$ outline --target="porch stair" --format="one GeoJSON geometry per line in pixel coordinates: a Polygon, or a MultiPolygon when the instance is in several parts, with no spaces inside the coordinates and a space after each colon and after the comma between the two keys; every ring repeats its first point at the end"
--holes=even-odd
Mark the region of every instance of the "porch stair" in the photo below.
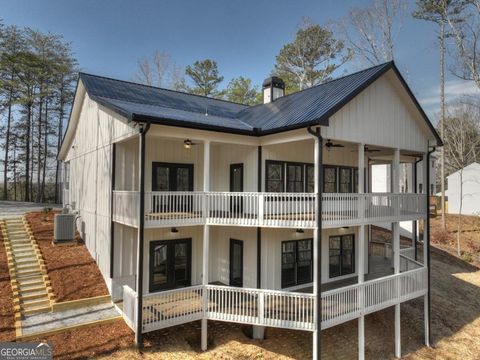
{"type": "Polygon", "coordinates": [[[52,305],[54,301],[53,293],[50,282],[42,256],[29,225],[24,217],[19,217],[0,220],[0,230],[2,234],[7,254],[7,258],[12,288],[17,334],[20,330],[20,320],[29,315],[43,313],[52,311],[52,305]]]}

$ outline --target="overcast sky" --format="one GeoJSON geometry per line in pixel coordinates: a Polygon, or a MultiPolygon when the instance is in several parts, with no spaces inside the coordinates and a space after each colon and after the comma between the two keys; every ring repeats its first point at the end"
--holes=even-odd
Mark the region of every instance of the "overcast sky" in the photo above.
{"type": "MultiPolygon", "coordinates": [[[[327,0],[282,0],[268,1],[256,0],[228,1],[224,0],[170,1],[123,0],[111,1],[86,0],[80,1],[52,0],[0,0],[0,18],[9,25],[29,26],[39,30],[63,35],[65,39],[72,42],[72,47],[83,71],[95,74],[129,80],[133,78],[139,58],[152,53],[156,49],[169,53],[179,65],[185,66],[198,59],[211,58],[217,61],[221,72],[225,77],[224,85],[233,77],[242,75],[251,78],[257,86],[268,76],[273,67],[275,58],[283,44],[292,40],[297,26],[304,15],[322,25],[344,17],[352,5],[361,6],[369,1],[327,0]]],[[[398,39],[395,61],[420,102],[435,123],[434,113],[438,110],[439,63],[434,25],[408,17],[404,22],[401,34],[398,39]]],[[[461,81],[448,73],[446,91],[448,101],[463,93],[479,94],[473,84],[461,81]]],[[[359,66],[352,63],[344,67],[337,75],[357,70],[359,66]]]]}

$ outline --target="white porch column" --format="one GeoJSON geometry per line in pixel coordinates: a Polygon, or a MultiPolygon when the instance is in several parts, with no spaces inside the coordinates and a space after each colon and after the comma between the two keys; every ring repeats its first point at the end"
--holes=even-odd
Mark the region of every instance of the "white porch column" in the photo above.
{"type": "MultiPolygon", "coordinates": [[[[400,224],[397,220],[392,224],[393,236],[394,270],[395,275],[400,273],[400,224]]],[[[400,359],[401,355],[401,334],[400,311],[400,303],[395,306],[395,357],[400,359]]],[[[392,172],[393,177],[392,180],[392,193],[400,193],[399,184],[400,154],[400,150],[395,148],[394,152],[394,156],[392,166],[393,171],[392,172]]],[[[397,211],[399,209],[399,204],[396,202],[394,202],[397,211]]],[[[399,297],[399,293],[400,288],[397,285],[397,297],[399,297]]]]}
{"type": "MultiPolygon", "coordinates": [[[[207,199],[206,194],[210,188],[210,141],[204,141],[204,157],[203,180],[203,187],[204,195],[203,200],[204,216],[208,216],[204,211],[208,211],[206,204],[207,199]]],[[[208,285],[209,277],[208,278],[209,262],[209,225],[204,225],[203,238],[203,252],[202,275],[202,283],[204,286],[208,285]]],[[[201,321],[201,349],[206,352],[207,349],[207,319],[203,318],[201,321]]],[[[203,304],[205,312],[208,304],[207,297],[207,292],[204,287],[203,304]]]]}
{"type": "MultiPolygon", "coordinates": [[[[364,290],[361,286],[359,289],[359,306],[363,314],[358,318],[358,356],[359,360],[363,360],[365,356],[365,321],[363,313],[364,303],[364,290]]],[[[361,284],[364,282],[365,265],[365,226],[363,223],[359,228],[358,243],[359,241],[358,266],[358,283],[361,284]]],[[[364,168],[365,163],[364,144],[360,143],[358,146],[358,194],[364,194],[365,175],[364,168]]],[[[359,206],[360,215],[362,219],[364,216],[365,203],[363,198],[360,197],[359,206]]]]}
{"type": "MultiPolygon", "coordinates": [[[[322,301],[318,297],[319,291],[317,282],[322,279],[317,279],[318,270],[318,266],[322,266],[320,265],[321,259],[317,259],[318,251],[318,246],[322,246],[318,242],[318,231],[322,230],[315,227],[313,231],[313,278],[312,276],[313,284],[313,293],[315,297],[316,301],[322,301]]],[[[319,139],[315,136],[314,143],[314,193],[318,195],[320,183],[319,182],[320,180],[318,175],[319,169],[319,139]]],[[[318,346],[318,332],[322,330],[320,330],[321,324],[317,323],[315,329],[313,333],[313,359],[320,359],[320,352],[318,346]]],[[[317,322],[317,314],[318,308],[317,303],[315,303],[314,310],[314,318],[317,322]]],[[[318,218],[321,214],[320,215],[316,209],[315,214],[315,224],[318,225],[318,218]]],[[[318,198],[317,201],[321,201],[318,198]]]]}
{"type": "MultiPolygon", "coordinates": [[[[431,346],[429,341],[430,337],[429,332],[430,332],[429,325],[429,315],[428,306],[429,296],[428,291],[424,298],[424,324],[425,346],[431,346]]],[[[423,153],[423,164],[422,168],[423,172],[422,177],[422,194],[427,195],[427,191],[429,184],[427,184],[427,173],[429,164],[428,163],[428,158],[427,153],[423,153]]],[[[426,240],[429,236],[428,231],[429,230],[426,225],[426,221],[424,219],[423,224],[423,263],[424,267],[427,267],[428,261],[427,262],[428,254],[427,247],[428,245],[426,240]]],[[[425,210],[426,212],[425,216],[429,216],[429,205],[427,205],[425,210]]],[[[429,204],[429,201],[426,203],[429,204]]]]}

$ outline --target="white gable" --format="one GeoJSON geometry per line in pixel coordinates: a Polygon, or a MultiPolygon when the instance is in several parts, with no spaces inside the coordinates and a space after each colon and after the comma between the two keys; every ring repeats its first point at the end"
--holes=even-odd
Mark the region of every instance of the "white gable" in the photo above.
{"type": "Polygon", "coordinates": [[[380,77],[330,118],[329,126],[322,129],[323,138],[339,139],[358,143],[362,142],[367,144],[407,150],[426,152],[429,140],[434,141],[434,136],[417,108],[393,70],[389,71],[380,77]]]}

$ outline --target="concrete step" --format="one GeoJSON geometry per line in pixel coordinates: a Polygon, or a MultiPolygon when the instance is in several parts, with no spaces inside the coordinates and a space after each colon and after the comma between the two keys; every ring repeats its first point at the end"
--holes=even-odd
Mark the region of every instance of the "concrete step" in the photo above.
{"type": "Polygon", "coordinates": [[[38,262],[37,257],[34,255],[29,255],[31,256],[19,258],[15,257],[15,264],[20,265],[29,264],[33,264],[31,263],[37,264],[38,262]]]}
{"type": "Polygon", "coordinates": [[[29,242],[27,243],[22,243],[16,244],[12,243],[11,246],[13,250],[19,250],[32,249],[33,251],[33,247],[31,243],[29,242]]]}
{"type": "Polygon", "coordinates": [[[24,294],[28,294],[40,292],[45,292],[46,294],[46,289],[42,281],[39,281],[41,282],[35,284],[29,285],[19,285],[19,293],[24,294]]]}
{"type": "Polygon", "coordinates": [[[42,291],[32,292],[24,293],[26,292],[20,292],[19,297],[20,295],[21,302],[32,300],[40,301],[41,300],[47,300],[49,301],[48,295],[46,291],[47,290],[40,290],[42,291]]]}
{"type": "Polygon", "coordinates": [[[50,306],[40,305],[42,306],[32,307],[31,307],[27,309],[21,309],[22,314],[25,315],[31,315],[36,314],[49,312],[51,311],[51,307],[50,306]]]}
{"type": "Polygon", "coordinates": [[[20,306],[25,309],[33,308],[41,306],[50,306],[50,302],[48,298],[49,297],[46,297],[42,299],[21,299],[20,302],[20,306]]]}
{"type": "Polygon", "coordinates": [[[34,269],[36,270],[22,270],[18,271],[17,269],[16,274],[17,278],[25,278],[35,276],[40,276],[42,275],[39,269],[34,269]]]}
{"type": "Polygon", "coordinates": [[[23,263],[19,264],[17,263],[16,262],[15,267],[17,271],[30,270],[36,269],[40,270],[40,266],[39,266],[38,262],[34,261],[36,262],[23,263]]]}
{"type": "Polygon", "coordinates": [[[19,285],[20,289],[26,288],[34,286],[42,286],[44,285],[43,278],[41,275],[37,275],[36,277],[24,278],[18,279],[17,281],[19,285]]]}

